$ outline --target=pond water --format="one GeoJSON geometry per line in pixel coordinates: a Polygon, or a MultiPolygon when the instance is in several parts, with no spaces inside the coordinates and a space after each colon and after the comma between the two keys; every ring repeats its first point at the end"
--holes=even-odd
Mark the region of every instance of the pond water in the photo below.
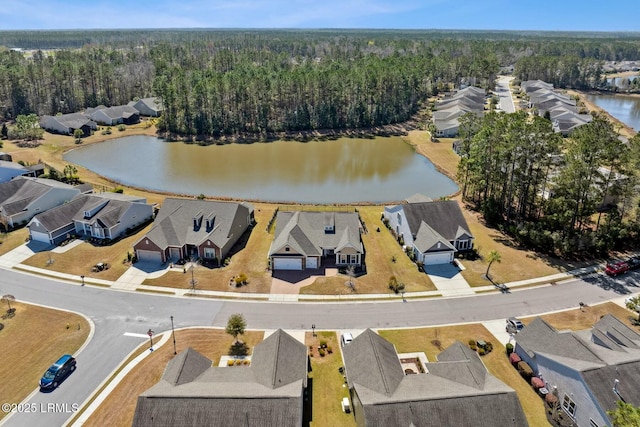
{"type": "Polygon", "coordinates": [[[606,111],[614,117],[637,131],[640,130],[640,97],[635,97],[626,95],[588,94],[587,99],[606,111]]]}
{"type": "Polygon", "coordinates": [[[315,141],[304,143],[292,141],[278,141],[270,143],[236,144],[202,146],[177,142],[167,142],[150,136],[130,136],[74,149],[65,155],[66,160],[83,166],[101,175],[127,185],[153,190],[180,194],[284,202],[318,203],[383,202],[402,200],[415,193],[422,193],[434,199],[454,193],[458,188],[453,181],[436,170],[433,164],[398,137],[363,139],[344,138],[328,141],[315,141]]]}

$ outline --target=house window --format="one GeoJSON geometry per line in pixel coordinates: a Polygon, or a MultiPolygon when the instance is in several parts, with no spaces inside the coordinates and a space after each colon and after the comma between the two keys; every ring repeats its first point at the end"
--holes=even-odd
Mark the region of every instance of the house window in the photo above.
{"type": "Polygon", "coordinates": [[[339,254],[338,257],[338,263],[341,264],[346,264],[347,262],[347,257],[349,257],[345,254],[339,254]]]}
{"type": "Polygon", "coordinates": [[[563,399],[562,406],[565,411],[572,417],[574,417],[575,416],[576,406],[575,402],[571,399],[569,395],[565,394],[563,399]]]}
{"type": "Polygon", "coordinates": [[[289,247],[285,247],[285,252],[289,252],[290,250],[290,248],[289,247]]]}
{"type": "Polygon", "coordinates": [[[208,259],[216,258],[215,257],[215,250],[216,249],[207,247],[205,248],[204,249],[204,257],[208,259]]]}
{"type": "Polygon", "coordinates": [[[397,216],[397,221],[400,226],[402,223],[402,217],[400,213],[398,213],[397,216]]]}
{"type": "Polygon", "coordinates": [[[463,241],[458,241],[458,249],[463,250],[468,249],[469,247],[469,241],[467,240],[461,240],[463,241]]]}
{"type": "Polygon", "coordinates": [[[590,421],[590,427],[599,427],[597,423],[592,419],[588,420],[590,421]]]}
{"type": "Polygon", "coordinates": [[[358,262],[358,256],[357,254],[353,254],[351,255],[350,256],[350,264],[357,264],[358,262]]]}

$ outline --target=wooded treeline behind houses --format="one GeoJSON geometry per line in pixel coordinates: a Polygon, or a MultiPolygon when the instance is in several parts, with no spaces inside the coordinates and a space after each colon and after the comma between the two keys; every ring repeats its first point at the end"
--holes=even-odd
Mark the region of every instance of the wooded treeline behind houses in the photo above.
{"type": "Polygon", "coordinates": [[[565,33],[459,32],[427,31],[221,31],[190,30],[114,31],[0,32],[0,43],[10,47],[35,48],[44,46],[64,49],[37,51],[30,55],[7,49],[0,49],[0,112],[4,118],[13,118],[20,114],[51,114],[76,112],[88,107],[122,105],[136,98],[159,96],[164,101],[165,113],[159,123],[160,130],[179,134],[206,137],[251,133],[328,129],[365,128],[406,121],[425,105],[428,97],[465,83],[490,89],[501,66],[513,64],[521,78],[542,79],[561,87],[593,87],[599,84],[602,59],[640,59],[640,38],[622,34],[614,38],[565,33]]]}

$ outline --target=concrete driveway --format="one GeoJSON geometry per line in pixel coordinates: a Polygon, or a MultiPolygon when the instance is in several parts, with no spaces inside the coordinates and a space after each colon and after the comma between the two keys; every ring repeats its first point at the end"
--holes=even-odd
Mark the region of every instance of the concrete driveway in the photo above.
{"type": "Polygon", "coordinates": [[[440,264],[436,265],[425,265],[424,268],[426,273],[439,291],[441,291],[443,296],[457,296],[474,295],[474,292],[464,278],[461,273],[460,269],[455,264],[440,264]]]}

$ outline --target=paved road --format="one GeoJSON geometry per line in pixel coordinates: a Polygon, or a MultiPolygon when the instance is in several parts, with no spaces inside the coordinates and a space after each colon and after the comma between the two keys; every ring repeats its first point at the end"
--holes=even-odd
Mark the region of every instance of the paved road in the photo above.
{"type": "Polygon", "coordinates": [[[514,77],[500,76],[496,82],[496,87],[495,91],[500,98],[500,106],[501,110],[507,113],[511,113],[515,112],[515,105],[514,105],[510,88],[509,83],[514,77]]]}
{"type": "MultiPolygon", "coordinates": [[[[57,282],[42,277],[30,276],[7,270],[0,270],[0,294],[11,293],[19,300],[81,312],[88,316],[95,324],[95,335],[89,344],[78,356],[78,369],[56,391],[46,394],[37,392],[29,401],[39,408],[47,408],[51,402],[68,406],[82,403],[91,393],[143,339],[124,336],[124,332],[145,333],[150,328],[157,332],[170,329],[170,315],[174,316],[176,326],[215,326],[224,327],[230,314],[243,313],[250,329],[309,329],[312,323],[320,330],[409,327],[480,321],[506,317],[514,315],[522,316],[577,307],[579,302],[592,304],[608,300],[628,291],[625,286],[631,276],[614,280],[597,275],[585,280],[574,280],[558,285],[518,291],[507,294],[487,294],[482,296],[402,302],[322,303],[225,302],[205,299],[158,296],[140,293],[124,292],[57,282]]],[[[62,425],[70,413],[50,412],[44,414],[39,410],[33,414],[16,414],[7,420],[7,426],[39,426],[62,425]]],[[[51,355],[53,360],[59,355],[51,355]]]]}

